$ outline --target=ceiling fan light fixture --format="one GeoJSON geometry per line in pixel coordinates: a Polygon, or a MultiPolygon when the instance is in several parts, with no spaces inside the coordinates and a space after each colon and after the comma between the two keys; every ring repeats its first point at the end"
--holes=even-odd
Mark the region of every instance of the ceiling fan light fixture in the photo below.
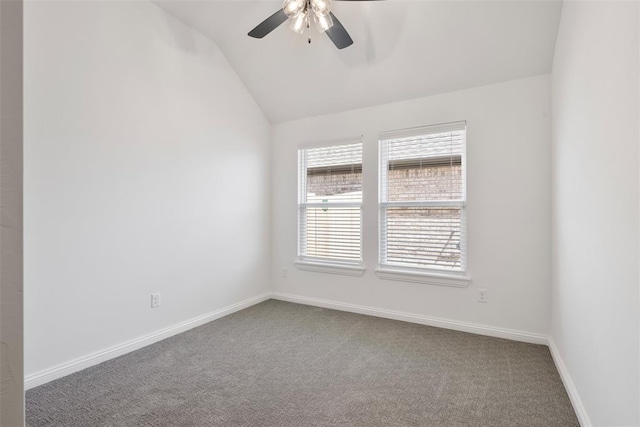
{"type": "Polygon", "coordinates": [[[307,27],[308,19],[308,15],[306,11],[304,11],[293,17],[290,19],[290,23],[289,25],[290,29],[299,34],[303,34],[304,31],[307,27]]]}
{"type": "Polygon", "coordinates": [[[324,16],[328,16],[330,13],[330,0],[310,0],[311,7],[315,15],[319,17],[324,16]]]}
{"type": "MultiPolygon", "coordinates": [[[[334,45],[339,49],[343,49],[353,44],[353,40],[348,33],[340,21],[331,11],[332,0],[283,0],[282,7],[250,31],[247,35],[253,38],[261,39],[270,33],[286,21],[289,21],[288,25],[291,30],[299,34],[304,34],[306,30],[310,31],[311,19],[313,19],[313,24],[317,29],[319,33],[325,33],[334,45]]],[[[311,34],[309,33],[307,37],[308,43],[311,43],[311,34]]],[[[361,0],[344,0],[347,1],[363,1],[361,0]]]]}
{"type": "Polygon", "coordinates": [[[320,34],[321,33],[322,33],[333,26],[333,21],[330,14],[324,15],[320,15],[314,14],[314,20],[316,28],[320,34]]]}
{"type": "Polygon", "coordinates": [[[305,11],[306,0],[284,0],[283,5],[283,11],[288,17],[293,18],[305,11]]]}

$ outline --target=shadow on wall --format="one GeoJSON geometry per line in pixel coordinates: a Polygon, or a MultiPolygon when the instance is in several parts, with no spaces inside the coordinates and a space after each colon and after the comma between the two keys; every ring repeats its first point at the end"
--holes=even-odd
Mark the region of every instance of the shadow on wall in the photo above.
{"type": "Polygon", "coordinates": [[[395,2],[391,5],[386,2],[377,2],[373,8],[370,2],[360,2],[356,5],[341,5],[342,1],[338,6],[340,9],[336,11],[339,19],[342,14],[348,15],[348,8],[359,6],[358,10],[361,14],[344,22],[345,27],[354,40],[354,45],[344,50],[335,50],[334,54],[338,56],[343,63],[351,68],[358,68],[372,65],[383,62],[394,52],[404,30],[406,18],[406,4],[402,2],[395,2]],[[380,26],[384,26],[386,31],[380,32],[375,29],[380,26]]]}
{"type": "Polygon", "coordinates": [[[209,57],[223,56],[216,42],[206,43],[202,43],[197,40],[196,33],[172,15],[158,8],[159,11],[163,16],[170,39],[174,41],[174,46],[181,51],[194,55],[209,57]]]}

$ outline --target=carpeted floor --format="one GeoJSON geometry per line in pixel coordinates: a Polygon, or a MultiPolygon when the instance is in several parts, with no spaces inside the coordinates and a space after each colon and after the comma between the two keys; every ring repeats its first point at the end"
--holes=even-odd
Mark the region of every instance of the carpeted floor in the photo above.
{"type": "Polygon", "coordinates": [[[27,426],[33,426],[350,426],[579,426],[547,347],[539,346],[396,321],[270,300],[131,353],[28,391],[26,395],[27,426]]]}

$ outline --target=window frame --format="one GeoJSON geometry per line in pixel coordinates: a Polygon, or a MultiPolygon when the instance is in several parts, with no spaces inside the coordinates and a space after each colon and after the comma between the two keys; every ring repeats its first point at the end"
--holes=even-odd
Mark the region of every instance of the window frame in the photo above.
{"type": "Polygon", "coordinates": [[[298,196],[297,205],[296,258],[294,265],[300,270],[356,276],[362,276],[365,272],[363,256],[363,222],[364,212],[363,208],[364,194],[364,183],[363,176],[364,162],[362,157],[364,153],[364,145],[363,136],[347,138],[316,143],[300,145],[297,150],[297,182],[298,196]],[[360,153],[361,157],[361,176],[362,196],[359,202],[348,201],[340,202],[307,202],[307,179],[306,150],[327,147],[333,147],[361,143],[360,153]],[[356,260],[312,257],[304,254],[304,243],[301,236],[304,218],[303,212],[308,208],[359,208],[360,221],[359,234],[360,259],[356,260]]]}
{"type": "Polygon", "coordinates": [[[466,220],[467,194],[466,170],[467,164],[466,150],[467,140],[467,121],[457,121],[448,123],[382,132],[378,135],[378,263],[375,275],[382,279],[422,283],[434,285],[460,287],[467,287],[472,279],[468,275],[468,253],[466,220]],[[460,131],[464,131],[464,139],[461,150],[461,170],[462,180],[461,198],[452,200],[388,201],[388,184],[389,160],[383,152],[389,140],[410,137],[416,137],[452,131],[460,131]],[[386,221],[387,209],[395,207],[448,207],[460,209],[460,228],[461,232],[460,243],[460,270],[439,269],[408,264],[390,263],[385,259],[386,253],[386,239],[384,235],[387,225],[386,221]]]}

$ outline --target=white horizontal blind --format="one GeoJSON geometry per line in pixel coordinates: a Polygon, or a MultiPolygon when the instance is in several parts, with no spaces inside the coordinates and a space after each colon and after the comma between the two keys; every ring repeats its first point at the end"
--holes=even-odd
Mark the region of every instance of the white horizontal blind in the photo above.
{"type": "Polygon", "coordinates": [[[466,126],[464,122],[398,131],[381,135],[380,146],[379,206],[380,210],[380,265],[396,268],[458,272],[465,272],[465,204],[466,200],[465,165],[466,126]]]}
{"type": "Polygon", "coordinates": [[[298,257],[303,260],[325,262],[355,264],[361,262],[362,184],[362,141],[353,142],[321,147],[300,149],[298,153],[299,159],[298,181],[299,185],[298,220],[298,257]]]}

